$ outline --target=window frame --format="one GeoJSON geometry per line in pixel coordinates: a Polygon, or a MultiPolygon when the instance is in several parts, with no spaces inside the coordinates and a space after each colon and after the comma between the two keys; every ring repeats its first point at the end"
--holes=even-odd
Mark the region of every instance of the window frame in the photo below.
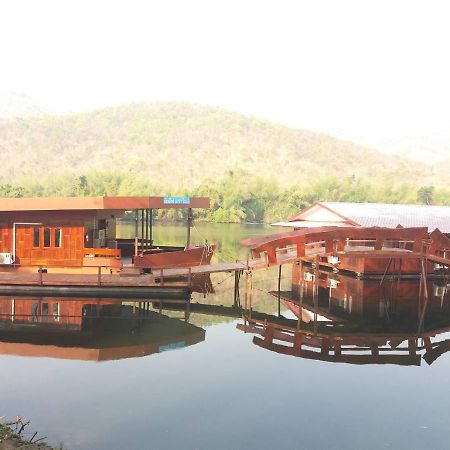
{"type": "Polygon", "coordinates": [[[52,228],[50,227],[43,227],[43,247],[44,249],[51,248],[52,241],[51,236],[52,238],[52,228]],[[48,245],[46,245],[46,237],[47,239],[46,232],[48,229],[48,245]]]}
{"type": "Polygon", "coordinates": [[[41,246],[41,226],[33,226],[33,248],[40,248],[41,246]],[[37,241],[38,245],[34,245],[36,244],[36,231],[37,233],[37,241]]]}

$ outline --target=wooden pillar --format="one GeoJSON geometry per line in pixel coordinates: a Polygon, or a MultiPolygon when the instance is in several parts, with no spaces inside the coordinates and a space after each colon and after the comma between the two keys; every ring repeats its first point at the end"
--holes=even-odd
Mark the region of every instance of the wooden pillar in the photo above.
{"type": "Polygon", "coordinates": [[[297,329],[301,329],[302,316],[303,308],[304,288],[304,272],[302,267],[301,274],[300,282],[299,297],[299,311],[297,323],[297,329]]]}
{"type": "Polygon", "coordinates": [[[341,354],[341,340],[339,339],[334,339],[333,343],[334,349],[334,354],[338,356],[342,355],[341,354]]]}
{"type": "Polygon", "coordinates": [[[192,216],[192,208],[188,208],[187,227],[187,232],[186,247],[188,247],[190,245],[191,241],[191,230],[193,217],[192,216]]]}
{"type": "Polygon", "coordinates": [[[185,322],[187,322],[189,321],[190,313],[190,297],[189,297],[186,302],[185,317],[185,322]]]}
{"type": "Polygon", "coordinates": [[[145,248],[147,249],[149,245],[149,209],[147,209],[145,210],[146,218],[145,236],[145,248]]]}
{"type": "Polygon", "coordinates": [[[280,263],[279,267],[278,282],[278,317],[282,316],[281,315],[281,280],[282,270],[282,266],[280,263]]]}
{"type": "Polygon", "coordinates": [[[149,233],[150,247],[153,247],[153,210],[151,207],[149,210],[149,233]]]}
{"type": "Polygon", "coordinates": [[[137,256],[138,254],[138,211],[136,208],[135,213],[135,247],[134,256],[137,256]]]}
{"type": "Polygon", "coordinates": [[[239,290],[239,276],[240,272],[239,271],[235,271],[234,274],[234,305],[232,306],[236,307],[238,306],[239,290]]]}
{"type": "Polygon", "coordinates": [[[250,270],[246,270],[245,272],[246,276],[245,299],[245,311],[246,315],[248,313],[251,318],[252,296],[252,271],[250,270]]]}
{"type": "Polygon", "coordinates": [[[141,252],[143,251],[144,247],[144,209],[142,209],[141,212],[141,252]]]}

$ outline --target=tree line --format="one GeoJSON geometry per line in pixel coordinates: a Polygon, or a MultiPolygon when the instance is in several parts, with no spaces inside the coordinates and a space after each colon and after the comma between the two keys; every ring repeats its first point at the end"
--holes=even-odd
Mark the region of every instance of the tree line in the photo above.
{"type": "MultiPolygon", "coordinates": [[[[228,171],[221,180],[205,180],[198,186],[189,191],[183,188],[175,192],[167,192],[160,184],[153,184],[151,179],[128,172],[92,172],[81,175],[64,175],[23,180],[16,184],[8,183],[0,185],[0,197],[101,196],[141,195],[156,196],[210,196],[212,207],[208,210],[196,210],[197,219],[213,222],[246,223],[266,223],[285,219],[293,215],[301,209],[315,201],[373,202],[378,203],[413,203],[443,205],[450,205],[450,190],[442,187],[428,186],[416,186],[409,183],[400,183],[388,176],[381,182],[368,181],[354,176],[341,178],[334,175],[321,177],[312,182],[299,183],[290,187],[281,186],[277,181],[253,176],[245,171],[228,171]]],[[[161,220],[183,220],[185,211],[173,209],[157,210],[157,218],[161,220]]]]}

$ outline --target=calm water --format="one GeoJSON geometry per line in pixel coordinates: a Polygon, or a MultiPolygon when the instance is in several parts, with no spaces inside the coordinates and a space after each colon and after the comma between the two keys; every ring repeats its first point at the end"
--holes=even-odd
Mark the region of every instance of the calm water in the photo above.
{"type": "MultiPolygon", "coordinates": [[[[449,447],[450,429],[448,423],[450,358],[447,354],[447,329],[450,325],[450,294],[444,282],[429,282],[430,301],[419,300],[417,284],[409,282],[380,284],[324,275],[318,283],[318,296],[312,295],[314,281],[305,281],[301,290],[294,288],[293,301],[303,298],[306,315],[300,325],[308,345],[301,351],[291,351],[290,334],[278,335],[272,346],[260,343],[265,333],[242,332],[249,323],[237,318],[195,312],[194,306],[187,322],[185,310],[142,313],[127,303],[122,305],[104,300],[14,299],[14,324],[7,314],[12,309],[11,298],[1,298],[0,361],[1,367],[0,414],[9,418],[18,415],[32,420],[30,432],[37,431],[55,445],[62,441],[67,449],[361,449],[398,448],[419,449],[443,449],[449,447]],[[335,352],[323,351],[323,337],[332,325],[343,344],[340,362],[336,362],[335,352]],[[416,357],[408,352],[406,336],[421,336],[414,341],[416,357]],[[425,348],[426,340],[437,328],[441,332],[430,339],[431,347],[425,348]],[[365,364],[355,364],[357,355],[365,355],[365,364]],[[384,355],[397,355],[388,363],[383,359],[384,355]],[[326,324],[320,316],[330,319],[326,324]]],[[[277,270],[260,271],[254,278],[253,319],[264,314],[270,327],[280,323],[296,328],[298,321],[287,302],[282,305],[279,319],[277,299],[266,292],[277,289],[277,270]]],[[[211,225],[197,224],[199,239],[219,243],[219,260],[236,259],[239,239],[272,231],[261,226],[211,225]]],[[[212,278],[215,295],[194,295],[194,303],[225,305],[233,313],[233,280],[226,274],[212,278]]],[[[162,243],[180,244],[184,239],[184,228],[169,225],[165,230],[158,227],[162,243]]],[[[283,268],[282,291],[291,291],[290,269],[283,268]]]]}

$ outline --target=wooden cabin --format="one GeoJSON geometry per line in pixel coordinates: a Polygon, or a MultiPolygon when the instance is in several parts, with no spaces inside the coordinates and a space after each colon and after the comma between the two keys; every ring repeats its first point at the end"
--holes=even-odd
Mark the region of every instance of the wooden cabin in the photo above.
{"type": "Polygon", "coordinates": [[[209,208],[209,198],[169,197],[89,197],[81,198],[0,198],[0,263],[3,267],[15,265],[20,267],[31,266],[58,267],[89,267],[96,266],[121,267],[121,250],[116,234],[116,220],[124,216],[127,211],[133,211],[136,221],[136,244],[142,248],[152,246],[152,214],[154,209],[171,208],[186,208],[190,219],[192,208],[209,208]]]}

